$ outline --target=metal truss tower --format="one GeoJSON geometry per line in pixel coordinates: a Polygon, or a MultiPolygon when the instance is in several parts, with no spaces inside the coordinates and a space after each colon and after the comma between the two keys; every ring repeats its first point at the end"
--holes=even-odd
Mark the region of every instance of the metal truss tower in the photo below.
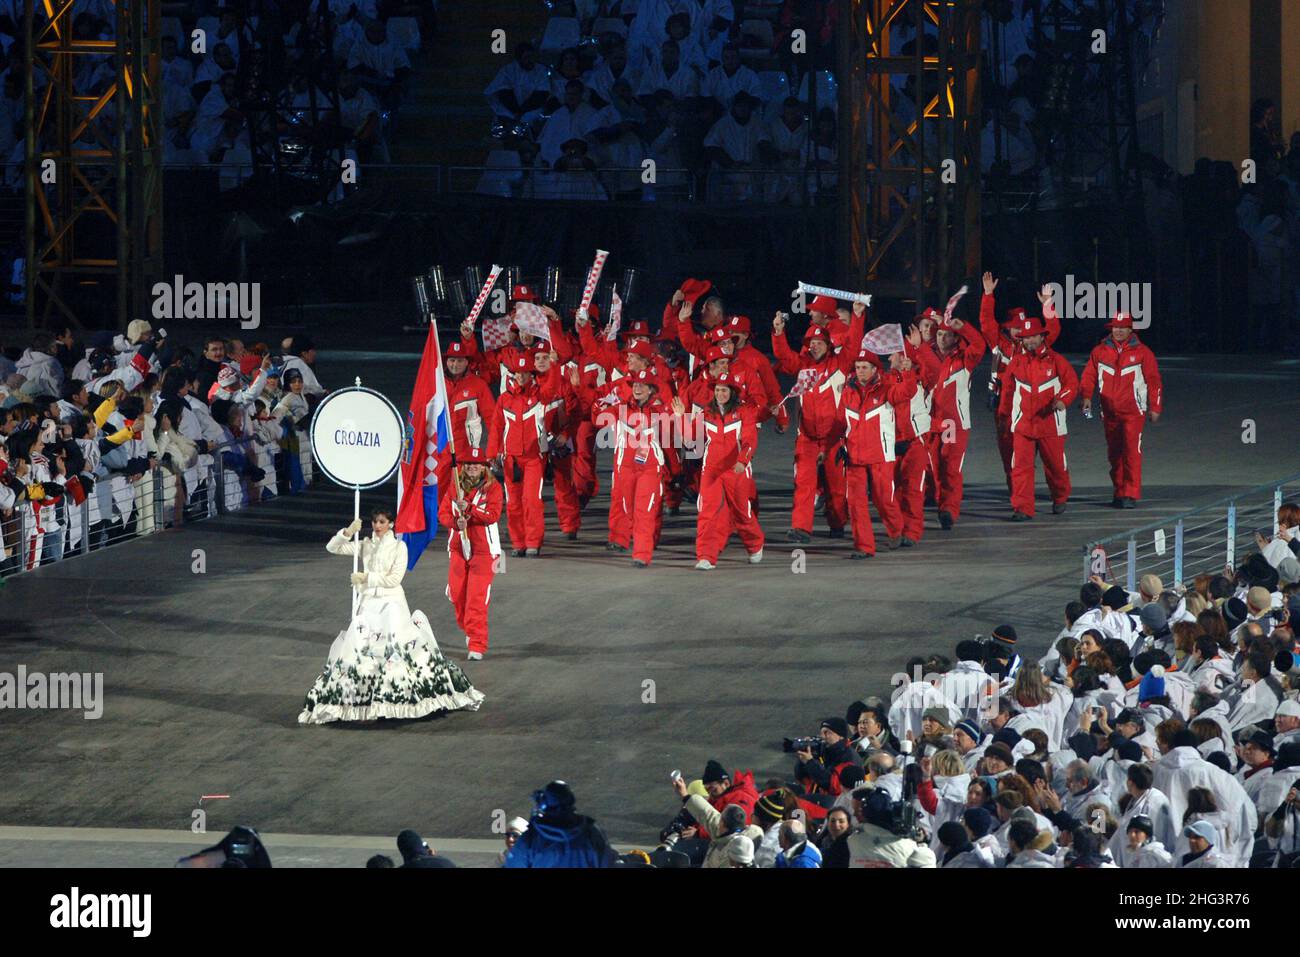
{"type": "Polygon", "coordinates": [[[843,0],[839,48],[841,139],[840,270],[850,284],[864,286],[885,297],[921,301],[945,297],[962,278],[978,273],[980,260],[980,0],[843,0]]]}
{"type": "Polygon", "coordinates": [[[97,309],[102,316],[109,291],[117,327],[147,312],[152,280],[161,269],[162,191],[162,116],[159,72],[161,7],[158,0],[113,0],[113,38],[78,36],[73,0],[25,0],[25,107],[26,246],[25,293],[28,325],[82,325],[81,317],[97,309]],[[96,61],[111,63],[111,72],[88,88],[96,61]]]}

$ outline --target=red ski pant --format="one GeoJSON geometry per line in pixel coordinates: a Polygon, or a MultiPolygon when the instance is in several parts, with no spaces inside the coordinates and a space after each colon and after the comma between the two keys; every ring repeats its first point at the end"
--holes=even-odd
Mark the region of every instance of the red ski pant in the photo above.
{"type": "Polygon", "coordinates": [[[895,463],[880,463],[869,465],[848,465],[845,470],[847,503],[855,550],[869,554],[876,553],[875,538],[869,508],[873,500],[887,536],[892,538],[902,534],[902,516],[897,506],[894,484],[895,463]]]}
{"type": "Polygon", "coordinates": [[[608,526],[609,532],[607,540],[626,548],[631,546],[632,522],[630,515],[624,511],[619,470],[617,465],[611,473],[610,488],[610,503],[608,517],[608,526]]]}
{"type": "Polygon", "coordinates": [[[662,525],[663,486],[666,472],[653,456],[645,463],[635,463],[633,450],[627,450],[615,481],[621,500],[622,509],[631,532],[632,557],[649,564],[652,559],[662,525]]]}
{"type": "Polygon", "coordinates": [[[801,433],[797,436],[795,446],[793,507],[791,521],[792,528],[811,533],[814,517],[814,505],[818,487],[819,473],[824,473],[826,518],[830,529],[842,529],[847,522],[847,508],[845,497],[844,473],[835,461],[842,441],[818,440],[809,439],[801,433]],[[819,457],[823,457],[822,466],[819,470],[819,457]]]}
{"type": "Polygon", "coordinates": [[[716,563],[720,552],[725,548],[733,530],[738,533],[748,553],[753,554],[764,547],[764,534],[752,509],[751,491],[752,481],[748,471],[737,473],[728,468],[723,470],[701,469],[700,474],[700,491],[697,502],[696,558],[716,563]]]}
{"type": "Polygon", "coordinates": [[[1014,443],[1012,473],[1011,504],[1014,510],[1032,516],[1035,512],[1035,454],[1042,459],[1045,477],[1054,504],[1062,504],[1068,500],[1071,490],[1071,484],[1065,452],[1065,436],[1051,435],[1040,438],[1032,438],[1018,432],[1013,434],[1014,443]]]}
{"type": "Polygon", "coordinates": [[[565,533],[578,531],[581,527],[581,509],[575,481],[575,455],[569,454],[561,457],[552,456],[552,477],[557,516],[561,531],[565,533]]]}
{"type": "Polygon", "coordinates": [[[1112,483],[1115,497],[1137,499],[1141,498],[1142,436],[1144,417],[1139,415],[1102,418],[1112,483]]]}
{"type": "Polygon", "coordinates": [[[948,433],[952,440],[947,442],[943,441],[943,433],[932,433],[927,437],[931,464],[936,474],[936,503],[940,511],[950,513],[955,520],[959,516],[963,499],[964,485],[963,467],[970,436],[969,430],[957,428],[948,433]]]}
{"type": "Polygon", "coordinates": [[[596,456],[596,435],[599,430],[592,421],[582,421],[577,427],[574,438],[575,450],[573,455],[572,470],[573,485],[576,493],[580,500],[588,500],[596,495],[599,490],[596,456]]]}
{"type": "Polygon", "coordinates": [[[906,451],[895,463],[894,500],[902,516],[903,528],[902,534],[913,541],[920,541],[924,531],[924,496],[926,475],[930,468],[928,453],[924,440],[914,439],[909,441],[906,451]]]}
{"type": "Polygon", "coordinates": [[[1010,418],[998,415],[995,420],[997,443],[1007,479],[1008,489],[1011,489],[1012,460],[1014,444],[1013,438],[1010,428],[1010,418]]]}
{"type": "Polygon", "coordinates": [[[516,549],[538,549],[542,546],[545,528],[544,505],[542,494],[544,471],[544,460],[541,456],[517,457],[506,455],[504,461],[504,486],[506,498],[507,524],[512,547],[516,549]],[[522,476],[522,481],[514,481],[516,467],[522,476]]]}
{"type": "Polygon", "coordinates": [[[459,545],[453,545],[449,550],[449,563],[447,595],[453,605],[458,626],[469,639],[469,650],[483,653],[487,651],[489,638],[488,617],[491,585],[494,577],[497,558],[487,553],[473,554],[469,560],[465,559],[459,545]]]}

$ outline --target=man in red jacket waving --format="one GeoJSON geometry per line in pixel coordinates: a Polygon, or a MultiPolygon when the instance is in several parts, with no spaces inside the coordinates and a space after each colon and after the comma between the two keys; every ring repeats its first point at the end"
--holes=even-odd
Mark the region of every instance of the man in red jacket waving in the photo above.
{"type": "Polygon", "coordinates": [[[1154,353],[1134,335],[1132,316],[1121,312],[1108,324],[1109,336],[1092,350],[1081,381],[1082,407],[1085,415],[1090,415],[1094,388],[1100,391],[1101,409],[1114,495],[1112,506],[1118,508],[1134,508],[1141,495],[1142,434],[1145,419],[1157,422],[1162,412],[1162,383],[1154,353]]]}
{"type": "Polygon", "coordinates": [[[1034,494],[1035,453],[1043,460],[1045,477],[1053,500],[1052,514],[1064,512],[1072,488],[1065,454],[1066,410],[1078,393],[1078,377],[1068,362],[1045,344],[1047,328],[1041,319],[1033,317],[1021,320],[1013,330],[1021,348],[1007,365],[1001,387],[999,414],[1006,416],[1013,441],[1011,488],[1012,521],[1032,520],[1035,511],[1034,494]]]}

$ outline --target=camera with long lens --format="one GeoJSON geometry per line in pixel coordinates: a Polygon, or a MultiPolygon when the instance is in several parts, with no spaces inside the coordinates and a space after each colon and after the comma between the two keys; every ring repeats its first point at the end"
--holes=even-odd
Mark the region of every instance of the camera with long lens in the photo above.
{"type": "Polygon", "coordinates": [[[824,743],[820,737],[798,737],[796,738],[784,738],[782,746],[784,753],[791,753],[801,751],[810,751],[814,757],[820,757],[823,751],[824,743]]]}
{"type": "Polygon", "coordinates": [[[671,848],[681,839],[683,833],[686,828],[696,826],[696,821],[684,808],[660,833],[660,842],[664,847],[671,848]]]}

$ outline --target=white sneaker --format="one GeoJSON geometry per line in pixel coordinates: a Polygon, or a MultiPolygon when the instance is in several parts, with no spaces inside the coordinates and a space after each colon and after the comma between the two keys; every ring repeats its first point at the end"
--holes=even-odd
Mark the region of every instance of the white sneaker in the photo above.
{"type": "Polygon", "coordinates": [[[467,655],[467,660],[474,661],[483,659],[483,654],[479,652],[472,651],[467,655]]]}
{"type": "Polygon", "coordinates": [[[759,550],[749,555],[748,560],[749,564],[757,564],[761,562],[763,558],[763,549],[760,548],[759,550]]]}
{"type": "Polygon", "coordinates": [[[694,567],[697,570],[713,570],[717,567],[706,559],[700,559],[694,567]]]}

